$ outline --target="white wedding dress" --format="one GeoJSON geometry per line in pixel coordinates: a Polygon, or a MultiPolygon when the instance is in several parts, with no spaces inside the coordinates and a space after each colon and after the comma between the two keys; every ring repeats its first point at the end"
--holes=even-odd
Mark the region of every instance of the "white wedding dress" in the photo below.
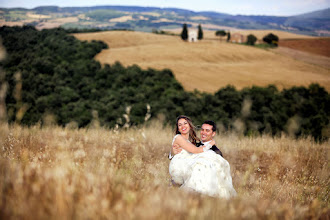
{"type": "MultiPolygon", "coordinates": [[[[232,178],[230,172],[230,166],[228,162],[222,157],[211,150],[208,150],[205,152],[197,154],[190,153],[183,149],[180,153],[174,156],[171,161],[169,167],[169,172],[171,176],[173,181],[178,184],[181,184],[181,188],[195,191],[204,194],[215,197],[228,198],[235,196],[236,192],[232,184],[232,178]]],[[[179,135],[176,135],[173,140],[172,146],[175,138],[179,135]]]]}

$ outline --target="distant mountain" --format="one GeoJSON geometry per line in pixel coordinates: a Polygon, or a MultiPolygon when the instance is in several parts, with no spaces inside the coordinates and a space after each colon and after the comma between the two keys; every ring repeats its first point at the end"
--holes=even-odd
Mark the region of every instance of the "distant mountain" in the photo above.
{"type": "Polygon", "coordinates": [[[69,7],[47,6],[43,6],[32,9],[26,9],[20,8],[10,9],[2,8],[0,15],[0,20],[15,22],[28,22],[40,29],[45,28],[53,27],[55,22],[51,23],[54,19],[62,28],[80,28],[117,29],[127,29],[151,32],[154,29],[166,29],[181,28],[183,23],[187,23],[189,27],[201,24],[209,30],[229,29],[233,28],[246,29],[274,29],[306,34],[311,35],[322,35],[330,36],[330,8],[300,15],[287,17],[283,16],[261,16],[233,15],[209,11],[196,12],[189,10],[174,8],[142,7],[138,6],[105,6],[83,7],[69,7]],[[60,21],[55,19],[64,18],[60,21]]]}
{"type": "Polygon", "coordinates": [[[330,8],[322,10],[320,10],[312,12],[299,15],[293,17],[305,18],[306,19],[310,18],[315,19],[328,19],[329,21],[330,17],[330,8]]]}
{"type": "Polygon", "coordinates": [[[285,20],[284,25],[288,26],[297,27],[298,29],[311,30],[330,30],[330,8],[327,9],[323,10],[322,10],[290,17],[288,17],[286,21],[285,20]]]}

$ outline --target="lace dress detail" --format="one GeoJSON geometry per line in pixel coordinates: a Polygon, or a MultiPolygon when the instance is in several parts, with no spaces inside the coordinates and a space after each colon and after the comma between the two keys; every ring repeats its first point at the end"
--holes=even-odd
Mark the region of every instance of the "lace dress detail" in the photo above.
{"type": "MultiPolygon", "coordinates": [[[[181,188],[199,192],[211,196],[225,198],[229,198],[235,196],[236,192],[232,184],[232,178],[230,172],[230,166],[228,162],[222,157],[211,150],[208,150],[205,152],[197,154],[190,153],[183,149],[180,153],[174,156],[171,161],[169,167],[169,172],[173,181],[178,184],[181,184],[181,188]]],[[[178,135],[173,138],[172,146],[175,140],[178,135]]]]}

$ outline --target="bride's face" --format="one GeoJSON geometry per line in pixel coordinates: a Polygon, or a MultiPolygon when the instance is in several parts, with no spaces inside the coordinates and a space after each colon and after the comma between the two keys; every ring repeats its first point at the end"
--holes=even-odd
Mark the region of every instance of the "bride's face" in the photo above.
{"type": "Polygon", "coordinates": [[[182,118],[183,119],[179,119],[178,124],[178,129],[181,134],[185,134],[189,133],[190,129],[190,126],[186,119],[182,118]]]}

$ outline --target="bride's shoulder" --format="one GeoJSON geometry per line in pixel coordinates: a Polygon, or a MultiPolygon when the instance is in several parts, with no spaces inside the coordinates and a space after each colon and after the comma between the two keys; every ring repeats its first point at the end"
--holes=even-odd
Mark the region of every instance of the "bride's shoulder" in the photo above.
{"type": "Polygon", "coordinates": [[[178,136],[182,136],[180,134],[176,134],[173,138],[173,142],[178,136]]]}
{"type": "Polygon", "coordinates": [[[182,138],[181,134],[176,134],[173,139],[172,143],[174,143],[175,140],[178,139],[182,138]]]}

